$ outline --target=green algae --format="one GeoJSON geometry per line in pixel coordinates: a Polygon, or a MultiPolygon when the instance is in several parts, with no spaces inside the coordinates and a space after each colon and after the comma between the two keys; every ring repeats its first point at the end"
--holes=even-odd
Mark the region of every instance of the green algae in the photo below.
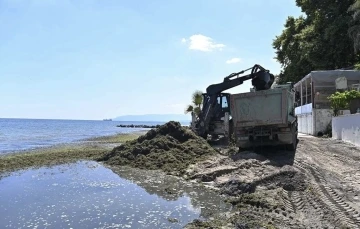
{"type": "Polygon", "coordinates": [[[170,122],[150,130],[145,134],[136,139],[127,142],[119,146],[114,148],[111,152],[107,154],[100,160],[110,165],[123,166],[129,166],[144,169],[155,170],[160,169],[165,172],[178,175],[183,174],[189,165],[205,159],[209,156],[216,154],[215,149],[210,146],[205,139],[198,136],[189,129],[181,126],[179,122],[170,121],[170,122]]]}
{"type": "Polygon", "coordinates": [[[112,149],[108,147],[109,142],[110,144],[116,143],[120,144],[124,142],[132,140],[140,136],[138,133],[133,134],[125,134],[102,137],[87,140],[87,143],[71,144],[65,144],[33,150],[29,150],[21,152],[16,152],[0,156],[0,173],[10,172],[22,169],[33,167],[49,166],[73,162],[84,159],[97,161],[112,149]]]}

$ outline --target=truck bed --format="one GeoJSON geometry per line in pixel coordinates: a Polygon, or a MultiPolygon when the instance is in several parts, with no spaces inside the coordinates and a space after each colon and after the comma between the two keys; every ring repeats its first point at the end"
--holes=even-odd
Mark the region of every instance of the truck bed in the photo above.
{"type": "Polygon", "coordinates": [[[235,127],[235,128],[242,127],[250,127],[273,125],[286,125],[288,120],[288,94],[289,92],[285,89],[274,89],[268,90],[254,92],[235,94],[231,95],[231,114],[235,127]]]}

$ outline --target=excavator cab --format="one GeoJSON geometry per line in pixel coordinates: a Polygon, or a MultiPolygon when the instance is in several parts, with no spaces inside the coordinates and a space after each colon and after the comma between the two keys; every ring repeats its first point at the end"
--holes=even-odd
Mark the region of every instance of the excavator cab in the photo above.
{"type": "Polygon", "coordinates": [[[222,117],[224,117],[225,113],[228,112],[230,113],[230,94],[228,93],[220,93],[222,94],[218,94],[217,99],[217,103],[216,105],[218,108],[215,113],[215,119],[217,120],[221,120],[222,117]]]}
{"type": "MultiPolygon", "coordinates": [[[[212,120],[214,121],[218,121],[222,119],[227,111],[228,112],[230,113],[230,94],[228,93],[220,93],[216,95],[215,105],[214,103],[212,113],[212,120]]],[[[210,96],[206,93],[203,94],[204,107],[208,107],[208,103],[210,102],[210,96]]]]}

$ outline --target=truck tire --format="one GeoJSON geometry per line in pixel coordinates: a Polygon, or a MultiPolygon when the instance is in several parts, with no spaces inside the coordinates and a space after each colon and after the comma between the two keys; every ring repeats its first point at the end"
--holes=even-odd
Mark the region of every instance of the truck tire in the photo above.
{"type": "Polygon", "coordinates": [[[292,143],[287,145],[286,144],[286,149],[290,151],[295,151],[297,147],[297,136],[295,128],[297,127],[293,126],[292,126],[291,130],[292,136],[292,143]]]}

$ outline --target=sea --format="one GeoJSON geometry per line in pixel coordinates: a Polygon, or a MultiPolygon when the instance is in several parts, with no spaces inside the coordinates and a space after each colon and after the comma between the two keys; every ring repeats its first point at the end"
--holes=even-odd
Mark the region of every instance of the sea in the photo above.
{"type": "MultiPolygon", "coordinates": [[[[116,126],[118,125],[132,125],[152,125],[163,124],[166,122],[154,122],[150,121],[146,122],[132,121],[114,121],[92,120],[66,120],[44,119],[14,119],[0,118],[0,155],[15,152],[30,150],[42,147],[47,147],[59,144],[69,143],[73,143],[93,137],[106,136],[123,133],[129,133],[137,131],[146,130],[141,128],[122,128],[116,126]]],[[[180,123],[184,125],[188,125],[188,123],[180,123]]]]}
{"type": "MultiPolygon", "coordinates": [[[[77,162],[51,166],[38,167],[24,169],[0,175],[0,228],[150,228],[168,228],[179,229],[195,219],[203,220],[230,210],[232,205],[227,203],[214,191],[196,183],[188,183],[173,176],[166,176],[156,171],[144,171],[133,168],[123,167],[115,169],[95,161],[82,160],[77,162]]],[[[143,130],[136,128],[121,128],[116,126],[120,124],[151,125],[164,124],[160,122],[134,122],[100,121],[57,120],[13,119],[0,119],[0,156],[10,152],[25,150],[41,147],[51,146],[56,144],[76,142],[89,138],[143,130]]]]}

